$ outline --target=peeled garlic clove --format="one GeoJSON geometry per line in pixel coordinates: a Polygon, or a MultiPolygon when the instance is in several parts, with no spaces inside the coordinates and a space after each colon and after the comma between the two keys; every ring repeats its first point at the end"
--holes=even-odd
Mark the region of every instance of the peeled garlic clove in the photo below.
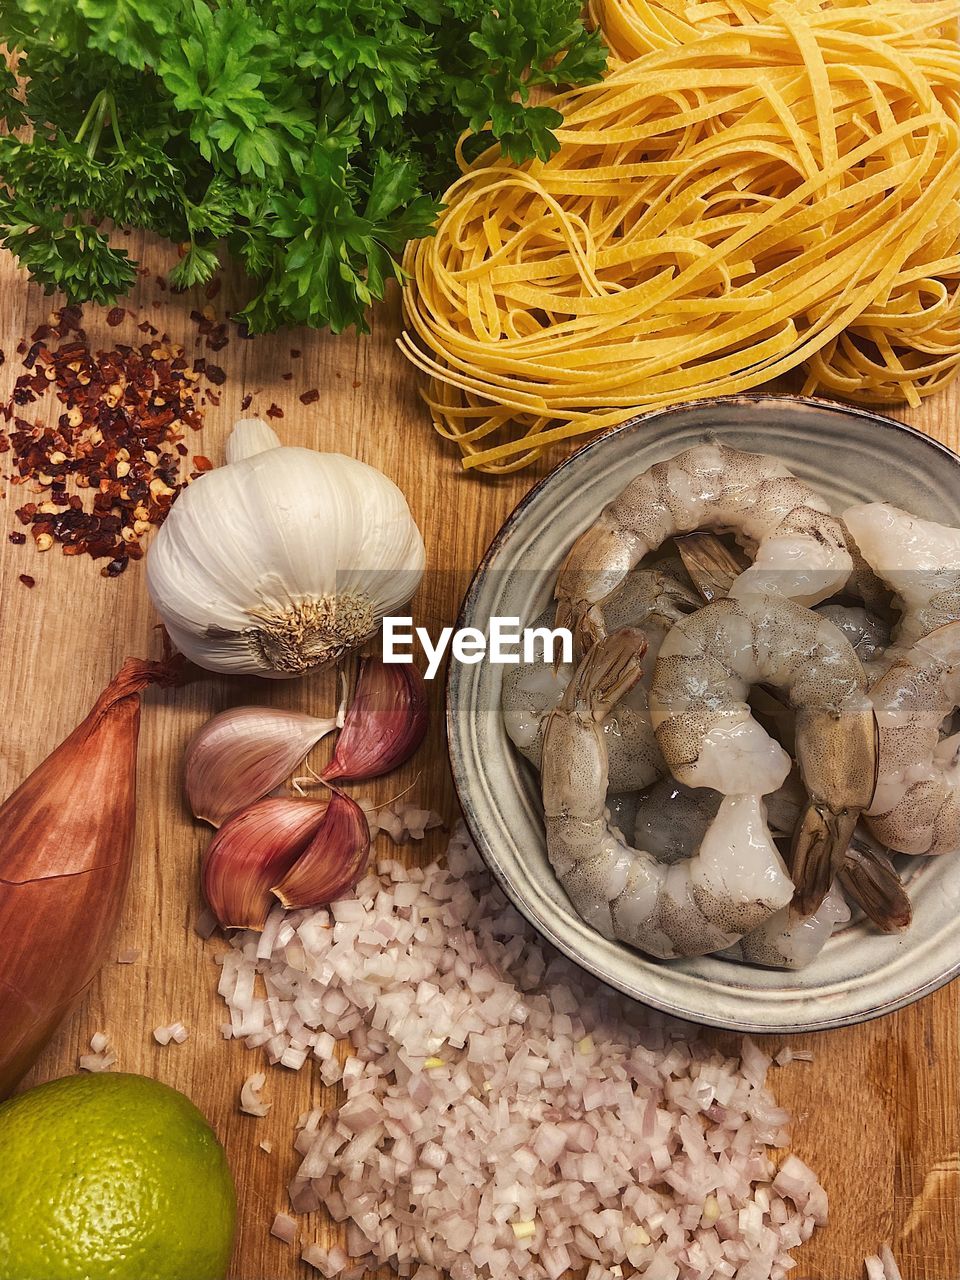
{"type": "Polygon", "coordinates": [[[326,781],[360,781],[380,776],[399,766],[412,756],[422,742],[427,731],[429,719],[425,681],[419,670],[411,664],[386,664],[378,657],[362,658],[356,692],[337,742],[333,758],[320,775],[326,781]]]}
{"type": "Polygon", "coordinates": [[[245,808],[225,822],[206,850],[201,869],[201,879],[204,896],[211,910],[223,928],[263,929],[273,902],[270,888],[285,877],[324,825],[327,805],[313,801],[268,797],[245,808]]]}
{"type": "Polygon", "coordinates": [[[336,721],[288,711],[256,707],[231,708],[212,718],[194,736],[186,751],[184,783],[188,803],[194,816],[218,827],[232,814],[260,799],[276,788],[304,758],[316,743],[336,727],[336,721]]]}
{"type": "Polygon", "coordinates": [[[370,847],[370,832],[364,811],[356,802],[342,793],[334,791],[321,824],[313,834],[309,844],[283,878],[277,878],[273,892],[286,909],[316,907],[337,899],[350,890],[361,877],[367,865],[370,847]]]}

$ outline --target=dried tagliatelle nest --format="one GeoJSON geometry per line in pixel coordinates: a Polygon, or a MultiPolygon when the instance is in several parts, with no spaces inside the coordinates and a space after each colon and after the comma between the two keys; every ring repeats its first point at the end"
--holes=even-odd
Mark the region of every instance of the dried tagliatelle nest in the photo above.
{"type": "Polygon", "coordinates": [[[841,4],[704,4],[675,13],[673,5],[610,0],[597,4],[597,18],[632,53],[623,29],[625,12],[636,30],[657,32],[658,47],[616,67],[602,83],[555,96],[549,103],[564,116],[552,157],[514,165],[493,148],[473,161],[447,193],[435,235],[407,247],[403,352],[430,377],[425,393],[438,431],[458,444],[466,466],[495,472],[522,468],[550,445],[618,424],[640,410],[752,388],[797,367],[806,370],[806,391],[825,389],[865,403],[918,402],[952,377],[960,360],[960,62],[953,6],[900,0],[841,4]]]}

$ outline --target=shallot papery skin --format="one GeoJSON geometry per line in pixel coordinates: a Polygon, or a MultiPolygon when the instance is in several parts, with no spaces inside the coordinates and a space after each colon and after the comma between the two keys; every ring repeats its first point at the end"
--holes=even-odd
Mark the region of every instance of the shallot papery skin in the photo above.
{"type": "Polygon", "coordinates": [[[694,1030],[620,997],[563,959],[533,932],[494,885],[461,827],[450,842],[446,864],[413,869],[385,859],[346,896],[325,909],[287,912],[275,907],[262,934],[235,934],[223,956],[219,991],[230,1011],[223,1033],[290,1070],[317,1063],[322,1084],[342,1086],[342,1102],[301,1116],[294,1144],[303,1161],[290,1187],[292,1211],[309,1215],[323,1206],[345,1232],[339,1244],[304,1242],[301,1257],[330,1280],[359,1280],[384,1263],[417,1280],[558,1280],[571,1274],[590,1280],[618,1280],[624,1273],[654,1280],[788,1280],[792,1253],[826,1217],[826,1196],[813,1171],[792,1155],[777,1170],[768,1148],[786,1146],[788,1116],[765,1088],[772,1059],[748,1039],[733,1058],[694,1038],[694,1030]]]}
{"type": "Polygon", "coordinates": [[[334,756],[320,774],[325,781],[365,781],[385,774],[405,763],[421,745],[428,729],[429,717],[425,681],[418,668],[411,664],[385,663],[377,656],[362,658],[355,694],[336,744],[334,756]]]}
{"type": "Polygon", "coordinates": [[[175,684],[181,677],[176,665],[127,659],[82,723],[50,754],[0,807],[0,1099],[10,1093],[98,973],[115,932],[131,867],[136,814],[136,770],[141,691],[151,684],[175,684]]]}

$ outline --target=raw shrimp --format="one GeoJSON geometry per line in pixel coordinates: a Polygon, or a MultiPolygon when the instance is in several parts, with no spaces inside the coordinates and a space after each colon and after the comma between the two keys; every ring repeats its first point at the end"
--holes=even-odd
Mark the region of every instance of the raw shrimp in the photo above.
{"type": "Polygon", "coordinates": [[[690,787],[711,787],[727,796],[749,793],[768,794],[779,789],[790,771],[791,757],[755,720],[745,697],[751,684],[766,683],[784,691],[795,714],[795,748],[800,772],[809,797],[793,837],[791,865],[797,888],[794,915],[809,916],[816,911],[840,868],[860,812],[871,803],[876,775],[875,725],[863,667],[846,638],[826,619],[788,599],[769,595],[748,595],[714,602],[676,624],[661,646],[649,699],[651,717],[663,756],[675,777],[690,787]]]}
{"type": "Polygon", "coordinates": [[[753,552],[753,564],[739,577],[733,592],[767,590],[810,604],[826,599],[846,581],[853,565],[841,523],[830,514],[826,500],[774,458],[706,441],[656,465],[635,478],[603,511],[597,521],[577,539],[561,567],[556,588],[558,625],[571,627],[582,649],[605,635],[604,619],[598,606],[615,590],[632,567],[669,537],[703,528],[733,531],[753,552]]]}
{"type": "Polygon", "coordinates": [[[705,954],[730,945],[745,933],[756,928],[792,899],[793,885],[764,821],[760,796],[744,795],[724,798],[695,855],[670,867],[649,853],[631,846],[607,823],[607,748],[601,725],[615,703],[639,680],[645,643],[641,633],[623,629],[596,646],[584,658],[547,723],[543,749],[542,786],[548,852],[553,868],[578,913],[595,929],[661,958],[705,954]]]}
{"type": "Polygon", "coordinates": [[[888,623],[863,606],[829,602],[817,606],[815,610],[821,617],[828,618],[848,639],[869,674],[882,661],[891,641],[891,631],[888,623]]]}
{"type": "Polygon", "coordinates": [[[895,649],[888,655],[891,662],[903,651],[934,630],[960,618],[960,530],[922,519],[886,503],[857,504],[843,513],[843,520],[865,560],[894,593],[901,615],[895,634],[895,649]]]}
{"type": "MultiPolygon", "coordinates": [[[[695,588],[706,603],[726,597],[731,592],[734,583],[747,567],[746,558],[728,548],[714,533],[699,532],[675,540],[681,560],[695,588]]],[[[865,667],[880,660],[891,641],[891,627],[883,618],[863,605],[849,605],[836,601],[827,601],[814,606],[816,613],[828,618],[847,636],[865,667]]],[[[857,577],[857,588],[866,591],[864,579],[872,576],[872,571],[865,565],[857,577]]],[[[871,599],[875,599],[875,593],[870,591],[871,599]]]]}
{"type": "MultiPolygon", "coordinates": [[[[699,607],[699,597],[675,575],[683,569],[678,561],[632,572],[603,608],[605,623],[610,632],[624,626],[643,626],[648,642],[648,654],[655,657],[662,639],[674,621],[699,607]]],[[[573,665],[537,661],[505,667],[501,703],[506,731],[516,747],[539,770],[542,751],[543,733],[547,716],[558,703],[573,673],[573,665]]],[[[644,678],[619,704],[603,725],[608,741],[610,785],[615,792],[640,790],[667,772],[650,723],[647,705],[648,688],[652,673],[652,659],[644,678]]],[[[550,607],[535,620],[534,627],[553,627],[554,606],[550,607]]]]}
{"type": "Polygon", "coordinates": [[[917,641],[911,649],[899,657],[871,691],[879,729],[879,771],[876,792],[866,820],[879,841],[900,853],[934,855],[960,850],[960,733],[940,739],[941,725],[960,702],[960,622],[951,622],[917,641]]]}
{"type": "MultiPolygon", "coordinates": [[[[895,934],[908,927],[912,919],[912,905],[897,871],[887,855],[874,841],[862,825],[858,825],[848,847],[835,885],[882,931],[895,934]]],[[[775,792],[765,797],[768,822],[775,837],[791,837],[806,803],[806,793],[797,770],[792,770],[785,783],[775,792]]]]}
{"type": "Polygon", "coordinates": [[[734,959],[769,968],[796,970],[806,967],[818,956],[838,925],[850,921],[850,910],[837,888],[832,886],[813,915],[795,919],[788,908],[779,911],[760,926],[746,935],[724,954],[734,959]]]}
{"type": "MultiPolygon", "coordinates": [[[[823,926],[832,911],[835,924],[840,921],[836,907],[826,905],[836,899],[837,886],[883,931],[896,933],[909,926],[913,908],[891,861],[858,830],[852,839],[837,881],[814,918],[789,923],[789,937],[798,943],[790,962],[775,967],[800,967],[800,955],[807,964],[819,951],[815,939],[824,945],[831,933],[825,927],[814,933],[814,923],[823,926]]],[[[704,788],[693,790],[669,777],[659,780],[637,798],[634,808],[634,842],[664,862],[673,863],[687,857],[698,847],[723,798],[718,792],[704,788]]],[[[764,799],[767,823],[775,838],[791,837],[807,798],[796,770],[792,770],[784,785],[764,799]]],[[[775,925],[771,922],[760,928],[768,944],[771,937],[787,931],[782,921],[775,925]]],[[[758,963],[774,963],[753,958],[745,941],[742,958],[758,963]]]]}

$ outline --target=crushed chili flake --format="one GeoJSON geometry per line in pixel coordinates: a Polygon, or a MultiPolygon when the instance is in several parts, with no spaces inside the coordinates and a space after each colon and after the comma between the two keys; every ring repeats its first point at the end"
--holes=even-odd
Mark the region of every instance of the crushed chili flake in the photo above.
{"type": "Polygon", "coordinates": [[[280,419],[284,417],[284,411],[279,406],[272,402],[266,412],[266,415],[271,418],[280,419]]]}
{"type": "MultiPolygon", "coordinates": [[[[82,311],[68,306],[31,334],[31,346],[23,345],[23,372],[16,380],[11,403],[0,410],[15,427],[9,433],[13,467],[10,479],[39,497],[24,503],[14,512],[22,525],[28,526],[38,551],[48,550],[56,541],[66,556],[85,554],[108,562],[100,573],[115,578],[143,554],[142,539],[151,526],[160,525],[186,481],[180,477],[180,458],[189,452],[182,442],[185,431],[202,427],[202,371],[193,373],[181,347],[147,323],[136,326],[153,339],[138,346],[120,342],[111,350],[93,350],[81,326],[82,311]],[[63,408],[54,427],[18,415],[14,407],[40,401],[51,390],[63,408]],[[68,483],[78,492],[67,493],[68,483]]],[[[25,533],[10,533],[10,542],[22,545],[27,539],[25,533]]]]}
{"type": "Polygon", "coordinates": [[[7,536],[10,542],[15,545],[24,545],[26,542],[26,536],[24,533],[17,531],[13,531],[7,536]]]}
{"type": "Polygon", "coordinates": [[[283,380],[288,380],[286,381],[292,380],[293,376],[293,372],[287,372],[282,375],[283,380]]]}
{"type": "Polygon", "coordinates": [[[316,403],[319,399],[319,390],[316,388],[312,388],[302,393],[299,397],[300,401],[305,405],[316,403]]]}
{"type": "Polygon", "coordinates": [[[358,389],[362,385],[360,380],[353,380],[351,385],[353,389],[358,389]]]}
{"type": "Polygon", "coordinates": [[[194,455],[193,460],[193,464],[198,472],[204,472],[212,470],[214,465],[209,458],[203,455],[194,455]]]}
{"type": "Polygon", "coordinates": [[[106,318],[106,324],[111,327],[116,327],[122,323],[126,315],[126,309],[119,306],[115,306],[108,311],[106,318]]]}
{"type": "Polygon", "coordinates": [[[253,397],[251,393],[246,393],[243,397],[240,405],[241,411],[247,410],[251,405],[253,397]]]}
{"type": "Polygon", "coordinates": [[[36,584],[35,579],[30,575],[23,573],[19,575],[19,580],[26,588],[33,588],[36,584]]]}
{"type": "Polygon", "coordinates": [[[220,292],[222,285],[222,277],[216,276],[207,283],[204,291],[205,295],[208,300],[214,299],[220,292]]]}
{"type": "Polygon", "coordinates": [[[302,353],[301,349],[290,349],[290,354],[291,358],[296,359],[301,357],[302,353]]]}
{"type": "Polygon", "coordinates": [[[218,386],[222,385],[226,380],[226,375],[223,369],[216,365],[210,364],[205,364],[206,377],[212,383],[218,386]]]}

